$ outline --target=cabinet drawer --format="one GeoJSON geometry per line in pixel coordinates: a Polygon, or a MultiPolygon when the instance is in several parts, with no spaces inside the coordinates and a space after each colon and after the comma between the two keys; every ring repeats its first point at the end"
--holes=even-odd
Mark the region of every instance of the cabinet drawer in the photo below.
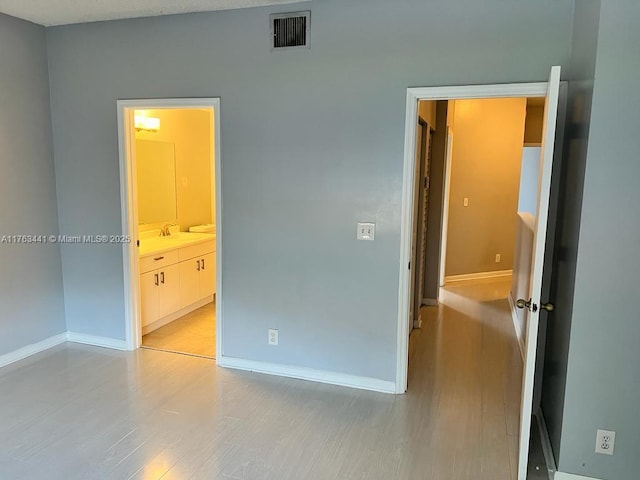
{"type": "Polygon", "coordinates": [[[212,253],[215,249],[215,244],[213,240],[200,243],[187,247],[183,247],[179,249],[179,260],[183,261],[201,256],[202,256],[208,253],[212,253]]]}
{"type": "Polygon", "coordinates": [[[178,263],[179,259],[179,253],[177,249],[157,254],[145,256],[140,258],[140,273],[144,273],[152,270],[177,263],[178,263]]]}

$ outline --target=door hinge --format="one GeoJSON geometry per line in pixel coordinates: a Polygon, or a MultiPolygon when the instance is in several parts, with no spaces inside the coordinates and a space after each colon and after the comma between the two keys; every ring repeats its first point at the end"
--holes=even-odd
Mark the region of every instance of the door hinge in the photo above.
{"type": "Polygon", "coordinates": [[[410,271],[411,267],[411,262],[409,262],[408,264],[408,268],[410,271]]]}

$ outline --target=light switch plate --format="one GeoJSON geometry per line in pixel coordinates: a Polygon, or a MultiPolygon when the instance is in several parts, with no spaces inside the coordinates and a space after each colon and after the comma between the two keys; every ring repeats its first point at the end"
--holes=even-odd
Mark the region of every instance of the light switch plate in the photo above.
{"type": "Polygon", "coordinates": [[[357,225],[357,240],[368,240],[373,241],[375,237],[375,223],[363,223],[359,222],[357,225]]]}

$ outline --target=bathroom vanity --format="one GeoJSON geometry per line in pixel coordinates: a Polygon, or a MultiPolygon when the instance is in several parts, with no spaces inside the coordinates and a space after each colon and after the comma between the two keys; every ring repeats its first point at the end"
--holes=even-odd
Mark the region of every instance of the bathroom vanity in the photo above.
{"type": "Polygon", "coordinates": [[[141,310],[141,326],[143,335],[163,326],[184,315],[213,301],[216,289],[216,249],[215,234],[206,233],[174,232],[170,235],[163,237],[154,231],[140,237],[139,259],[141,310]]]}

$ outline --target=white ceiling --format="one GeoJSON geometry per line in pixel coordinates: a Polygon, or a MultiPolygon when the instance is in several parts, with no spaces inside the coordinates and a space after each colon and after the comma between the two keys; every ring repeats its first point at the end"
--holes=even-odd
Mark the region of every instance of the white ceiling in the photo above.
{"type": "Polygon", "coordinates": [[[0,12],[46,26],[140,17],[243,8],[279,4],[293,3],[301,0],[0,0],[0,12]]]}

